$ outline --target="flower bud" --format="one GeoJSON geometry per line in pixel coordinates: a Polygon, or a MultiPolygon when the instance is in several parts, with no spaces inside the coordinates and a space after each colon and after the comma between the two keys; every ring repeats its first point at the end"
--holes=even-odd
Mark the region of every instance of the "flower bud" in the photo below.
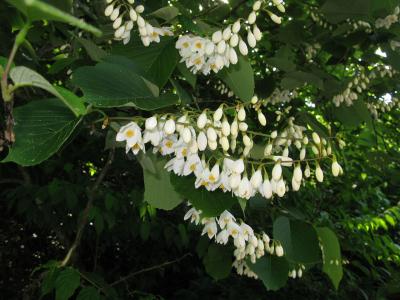
{"type": "Polygon", "coordinates": [[[238,63],[238,57],[236,52],[234,48],[230,48],[229,51],[229,60],[233,65],[234,63],[234,65],[238,63]]]}
{"type": "Polygon", "coordinates": [[[240,20],[238,20],[233,24],[232,28],[232,32],[235,34],[239,32],[241,27],[241,25],[240,20]]]}
{"type": "Polygon", "coordinates": [[[225,152],[229,150],[229,145],[230,147],[228,139],[226,136],[222,136],[224,137],[221,137],[219,141],[222,147],[222,148],[225,152]]]}
{"type": "Polygon", "coordinates": [[[215,43],[213,44],[218,44],[222,39],[222,33],[221,31],[218,31],[214,32],[212,36],[212,41],[215,43]]]}
{"type": "Polygon", "coordinates": [[[341,167],[336,160],[332,163],[332,172],[333,176],[337,177],[338,176],[340,175],[341,167]]]}
{"type": "Polygon", "coordinates": [[[256,46],[256,39],[252,32],[249,29],[248,31],[247,38],[247,42],[250,47],[253,48],[256,46]]]}
{"type": "Polygon", "coordinates": [[[217,45],[217,52],[220,54],[224,54],[226,49],[226,44],[225,40],[221,40],[217,45]]]}
{"type": "Polygon", "coordinates": [[[164,133],[168,135],[170,135],[174,133],[176,128],[176,125],[174,120],[172,119],[168,119],[170,120],[167,120],[164,126],[164,133]]]}
{"type": "Polygon", "coordinates": [[[302,170],[300,164],[299,164],[295,167],[293,175],[296,181],[300,183],[301,183],[302,179],[302,170]]]}
{"type": "Polygon", "coordinates": [[[313,140],[315,144],[319,145],[321,142],[321,140],[319,136],[316,132],[313,132],[312,135],[313,140]]]}
{"type": "Polygon", "coordinates": [[[254,25],[253,30],[253,34],[256,40],[256,41],[260,41],[262,38],[262,34],[260,30],[257,25],[254,25]]]}
{"type": "Polygon", "coordinates": [[[230,39],[232,33],[231,28],[229,25],[227,28],[225,28],[222,34],[223,41],[224,40],[226,41],[230,39]]]}
{"type": "Polygon", "coordinates": [[[120,11],[119,7],[118,7],[114,9],[110,16],[110,18],[113,22],[114,21],[119,17],[119,13],[120,11]]]}
{"type": "Polygon", "coordinates": [[[206,45],[205,49],[205,53],[210,56],[211,55],[214,53],[215,48],[215,44],[212,42],[208,42],[206,45]]]}
{"type": "Polygon", "coordinates": [[[267,144],[264,150],[264,156],[266,156],[266,157],[271,155],[272,154],[273,146],[270,142],[269,144],[267,144]]]}
{"type": "Polygon", "coordinates": [[[204,132],[202,130],[198,135],[197,139],[198,149],[200,151],[204,151],[206,149],[207,145],[207,138],[204,132]]]}
{"type": "Polygon", "coordinates": [[[213,142],[217,141],[217,134],[214,128],[210,127],[207,130],[207,136],[208,140],[213,142]]]}
{"type": "Polygon", "coordinates": [[[145,9],[143,5],[138,5],[136,8],[136,12],[140,14],[144,12],[145,9]]]}
{"type": "Polygon", "coordinates": [[[274,166],[272,172],[272,178],[276,181],[280,180],[280,179],[282,175],[282,168],[280,162],[277,162],[274,166]]]}
{"type": "Polygon", "coordinates": [[[145,122],[145,128],[148,130],[152,130],[156,128],[157,124],[157,119],[154,115],[153,117],[147,118],[145,122]]]}
{"type": "Polygon", "coordinates": [[[244,122],[240,122],[239,125],[239,130],[243,132],[246,132],[248,129],[248,124],[244,122]]]}
{"type": "Polygon", "coordinates": [[[114,29],[118,29],[122,24],[122,17],[118,17],[113,23],[113,27],[114,29]]]}
{"type": "Polygon", "coordinates": [[[311,176],[311,171],[309,165],[307,164],[305,169],[304,171],[304,175],[307,179],[308,178],[311,176]]]}
{"type": "Polygon", "coordinates": [[[258,97],[255,95],[254,95],[251,100],[251,104],[253,104],[253,105],[257,103],[258,101],[258,97]]]}
{"type": "Polygon", "coordinates": [[[218,122],[219,121],[220,121],[223,115],[223,107],[221,106],[214,112],[213,117],[214,121],[218,122]]]}
{"type": "Polygon", "coordinates": [[[248,55],[248,48],[246,43],[241,39],[240,39],[239,43],[239,47],[240,53],[244,56],[248,55]]]}
{"type": "Polygon", "coordinates": [[[231,38],[230,37],[230,41],[229,43],[231,47],[235,47],[237,46],[239,42],[239,38],[238,34],[233,34],[231,38]]]}
{"type": "Polygon", "coordinates": [[[277,24],[281,24],[282,20],[281,17],[276,16],[278,15],[272,14],[270,16],[272,21],[276,23],[277,24]]]}
{"type": "Polygon", "coordinates": [[[262,174],[260,169],[259,169],[255,172],[254,172],[250,180],[250,182],[251,184],[254,189],[258,189],[262,183],[262,174]]]}
{"type": "Polygon", "coordinates": [[[253,11],[249,14],[248,19],[249,20],[247,20],[250,25],[254,24],[256,21],[257,16],[255,12],[253,11]]]}
{"type": "Polygon", "coordinates": [[[229,123],[225,117],[222,123],[222,134],[225,136],[229,136],[231,132],[231,128],[229,123]]]}
{"type": "Polygon", "coordinates": [[[245,134],[243,137],[243,142],[246,147],[247,147],[251,146],[252,142],[249,136],[245,134]]]}
{"type": "Polygon", "coordinates": [[[284,255],[284,251],[282,246],[281,245],[277,245],[275,248],[275,252],[278,257],[282,257],[284,255]]]}
{"type": "Polygon", "coordinates": [[[244,121],[246,118],[246,112],[243,106],[242,105],[239,109],[238,114],[238,120],[240,121],[244,121]]]}
{"type": "Polygon", "coordinates": [[[300,152],[300,160],[304,160],[306,156],[306,148],[303,147],[300,152]]]}
{"type": "Polygon", "coordinates": [[[192,138],[192,134],[189,128],[187,127],[185,127],[182,131],[182,135],[183,141],[187,144],[189,144],[190,143],[192,138]]]}
{"type": "Polygon", "coordinates": [[[110,17],[114,10],[114,4],[111,4],[107,6],[105,10],[105,16],[110,17]]]}
{"type": "Polygon", "coordinates": [[[205,111],[198,117],[197,122],[197,127],[200,129],[202,129],[206,126],[207,122],[207,116],[205,111]]]}
{"type": "Polygon", "coordinates": [[[317,181],[322,182],[323,182],[324,176],[323,172],[319,164],[318,163],[315,171],[315,173],[317,181]]]}
{"type": "Polygon", "coordinates": [[[276,188],[276,192],[279,197],[283,197],[285,195],[286,191],[286,187],[285,183],[283,179],[280,179],[277,184],[276,188]]]}
{"type": "Polygon", "coordinates": [[[266,126],[266,122],[267,123],[265,115],[263,114],[261,110],[259,110],[258,113],[258,118],[259,122],[262,126],[266,126]]]}
{"type": "Polygon", "coordinates": [[[261,1],[256,1],[253,5],[253,10],[256,11],[260,10],[261,6],[261,1]]]}

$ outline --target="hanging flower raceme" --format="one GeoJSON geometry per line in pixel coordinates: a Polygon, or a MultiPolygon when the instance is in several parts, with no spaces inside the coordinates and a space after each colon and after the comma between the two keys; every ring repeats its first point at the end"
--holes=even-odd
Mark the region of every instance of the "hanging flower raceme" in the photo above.
{"type": "Polygon", "coordinates": [[[135,5],[135,0],[106,0],[107,5],[105,11],[105,16],[110,18],[113,23],[113,27],[115,31],[114,36],[116,40],[122,40],[124,44],[129,43],[131,36],[131,32],[136,25],[138,29],[140,37],[144,46],[148,46],[153,42],[159,43],[162,36],[172,36],[173,34],[170,28],[166,27],[154,27],[141,16],[145,9],[143,5],[135,5]]]}
{"type": "MultiPolygon", "coordinates": [[[[330,159],[332,163],[332,175],[339,176],[343,171],[332,151],[331,138],[327,139],[314,132],[308,132],[306,128],[295,124],[295,119],[291,117],[287,119],[287,126],[279,131],[275,130],[269,133],[253,131],[248,128],[247,119],[254,109],[257,114],[257,119],[261,126],[266,126],[267,120],[262,110],[262,102],[255,97],[251,102],[230,107],[222,105],[214,111],[206,110],[198,113],[194,112],[184,114],[180,116],[155,116],[148,118],[144,121],[144,131],[137,123],[132,122],[122,127],[117,135],[117,142],[126,141],[126,151],[131,151],[136,155],[140,150],[145,151],[145,145],[150,144],[153,148],[153,153],[158,153],[163,156],[171,156],[165,168],[179,176],[188,176],[192,174],[196,177],[194,182],[195,188],[204,188],[211,192],[217,190],[231,193],[240,198],[249,199],[258,193],[267,199],[274,197],[283,197],[289,190],[299,191],[305,180],[310,178],[313,166],[316,182],[324,182],[324,173],[321,162],[325,159],[330,159]],[[258,149],[264,147],[262,155],[255,156],[253,149],[256,144],[258,149]],[[233,108],[235,112],[233,116],[225,113],[233,108]]],[[[279,122],[284,114],[290,112],[290,106],[282,112],[277,110],[275,123],[279,122]]]]}
{"type": "MultiPolygon", "coordinates": [[[[210,38],[206,38],[189,34],[180,36],[175,46],[179,51],[182,60],[193,73],[200,73],[207,75],[212,72],[217,73],[222,69],[238,63],[238,53],[244,56],[248,55],[249,48],[255,48],[258,41],[262,40],[262,33],[256,23],[257,17],[263,7],[274,23],[281,24],[281,18],[269,10],[266,1],[257,1],[253,4],[252,10],[244,23],[240,19],[223,29],[215,31],[210,38]]],[[[280,0],[273,0],[270,4],[275,6],[280,12],[284,13],[285,9],[280,0]]]]}

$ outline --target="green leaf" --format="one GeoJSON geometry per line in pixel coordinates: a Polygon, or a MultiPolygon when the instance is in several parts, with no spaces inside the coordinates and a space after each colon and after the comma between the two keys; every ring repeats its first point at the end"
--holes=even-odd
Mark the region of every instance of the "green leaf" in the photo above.
{"type": "Polygon", "coordinates": [[[213,243],[209,246],[208,251],[206,255],[203,260],[204,265],[207,272],[210,276],[216,280],[220,280],[226,278],[230,275],[232,267],[232,251],[229,247],[218,245],[213,243]]]}
{"type": "Polygon", "coordinates": [[[159,95],[159,90],[156,86],[133,71],[129,67],[118,64],[114,64],[103,62],[93,67],[84,67],[77,69],[73,76],[73,82],[82,89],[85,101],[99,107],[110,107],[133,106],[145,110],[152,110],[170,106],[176,104],[179,100],[177,95],[169,94],[165,94],[159,95]]]}
{"type": "Polygon", "coordinates": [[[171,210],[178,206],[179,204],[183,202],[183,198],[176,192],[171,184],[170,179],[170,173],[165,170],[164,167],[166,163],[165,159],[158,158],[152,154],[147,154],[145,155],[139,156],[139,161],[143,167],[144,185],[145,185],[144,200],[154,207],[160,209],[167,210],[171,210]],[[152,160],[152,164],[149,163],[148,159],[152,160]]]}
{"type": "Polygon", "coordinates": [[[196,87],[197,77],[196,75],[191,72],[190,71],[185,65],[184,63],[179,63],[177,66],[178,69],[181,73],[186,81],[194,88],[196,87]]]}
{"type": "Polygon", "coordinates": [[[56,87],[52,85],[41,75],[35,71],[23,66],[19,66],[12,69],[10,73],[10,76],[13,81],[15,85],[15,90],[22,87],[31,86],[43,89],[55,96],[59,99],[77,116],[84,115],[86,112],[86,108],[83,103],[82,100],[75,95],[71,92],[61,87],[56,87]]]}
{"type": "Polygon", "coordinates": [[[101,31],[95,27],[63,11],[56,7],[42,1],[38,0],[6,0],[11,4],[19,10],[31,21],[38,21],[43,19],[53,21],[57,21],[69,24],[73,26],[92,33],[98,36],[103,35],[101,31]]]}
{"type": "Polygon", "coordinates": [[[171,174],[171,181],[176,191],[192,204],[195,208],[202,211],[202,216],[207,217],[215,217],[220,215],[224,211],[231,208],[237,201],[230,193],[224,193],[219,190],[214,191],[211,193],[202,187],[196,189],[194,185],[194,178],[186,176],[187,177],[180,177],[174,174],[171,174]]]}
{"type": "Polygon", "coordinates": [[[160,43],[153,43],[148,47],[144,47],[141,41],[135,41],[127,45],[117,46],[113,50],[113,54],[117,55],[121,55],[135,62],[144,72],[143,74],[139,74],[157,85],[161,89],[167,83],[179,60],[179,54],[175,46],[175,38],[171,37],[166,37],[161,39],[160,43]]]}
{"type": "Polygon", "coordinates": [[[309,73],[301,71],[294,71],[296,72],[291,72],[286,74],[286,75],[283,79],[281,84],[282,88],[290,90],[300,87],[306,83],[315,85],[317,87],[321,89],[323,88],[323,81],[317,76],[311,73],[309,73]]]}
{"type": "Polygon", "coordinates": [[[314,227],[307,223],[295,220],[291,220],[286,217],[282,216],[275,220],[273,227],[273,235],[275,239],[280,241],[285,251],[285,255],[288,259],[297,263],[308,264],[314,264],[321,261],[321,251],[319,247],[318,237],[314,227]]]}
{"type": "Polygon", "coordinates": [[[182,104],[187,105],[185,104],[190,104],[193,102],[193,98],[192,97],[181,85],[178,81],[171,78],[170,80],[176,91],[182,104]]]}
{"type": "Polygon", "coordinates": [[[339,107],[333,108],[333,113],[336,119],[338,120],[346,126],[351,127],[356,127],[360,126],[364,121],[368,127],[372,129],[373,127],[372,119],[371,114],[365,102],[361,100],[355,100],[351,106],[347,106],[343,104],[339,107]]]}
{"type": "Polygon", "coordinates": [[[151,13],[149,16],[152,16],[163,19],[164,20],[167,22],[169,22],[173,19],[179,15],[179,9],[173,6],[165,6],[151,13]]]}
{"type": "Polygon", "coordinates": [[[42,282],[41,283],[40,287],[41,291],[41,297],[42,297],[52,292],[55,287],[55,285],[56,279],[61,270],[58,268],[51,268],[46,272],[42,282]]]}
{"type": "Polygon", "coordinates": [[[287,260],[283,257],[272,256],[268,254],[257,260],[253,265],[249,259],[247,262],[248,267],[260,278],[267,289],[274,291],[278,290],[285,285],[288,278],[289,266],[287,260]]]}
{"type": "Polygon", "coordinates": [[[58,277],[57,276],[55,287],[56,285],[56,300],[67,300],[71,298],[80,284],[80,275],[75,269],[71,268],[67,268],[61,272],[58,277]]]}
{"type": "Polygon", "coordinates": [[[337,23],[344,21],[348,18],[357,19],[355,20],[365,19],[369,15],[371,8],[371,0],[354,0],[350,1],[344,0],[327,0],[321,8],[320,10],[326,17],[328,21],[336,24],[337,23]]]}
{"type": "Polygon", "coordinates": [[[76,299],[77,300],[101,300],[99,292],[93,287],[86,287],[81,290],[76,299]]]}
{"type": "Polygon", "coordinates": [[[326,227],[321,228],[317,228],[317,232],[319,237],[323,255],[323,271],[328,275],[337,291],[341,280],[343,276],[342,262],[340,246],[338,239],[335,233],[330,229],[326,227]]]}
{"type": "Polygon", "coordinates": [[[229,69],[223,69],[218,75],[225,83],[235,94],[238,97],[244,102],[250,101],[254,94],[254,90],[255,86],[253,70],[249,61],[240,55],[237,65],[231,65],[229,69]]]}
{"type": "Polygon", "coordinates": [[[90,58],[94,61],[98,62],[106,56],[107,56],[107,52],[106,52],[90,40],[89,40],[82,38],[76,36],[75,38],[78,42],[82,44],[90,58]]]}
{"type": "Polygon", "coordinates": [[[1,162],[14,162],[23,166],[32,166],[40,163],[47,159],[59,150],[72,133],[78,124],[80,120],[75,117],[62,103],[55,99],[44,100],[31,102],[26,105],[16,108],[14,114],[16,124],[14,129],[16,137],[16,141],[13,145],[7,157],[1,162]]]}

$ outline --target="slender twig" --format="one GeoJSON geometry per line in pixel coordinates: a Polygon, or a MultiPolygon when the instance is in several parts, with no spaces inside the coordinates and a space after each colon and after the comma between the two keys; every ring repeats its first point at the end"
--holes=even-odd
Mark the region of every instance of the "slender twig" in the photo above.
{"type": "Polygon", "coordinates": [[[190,253],[186,253],[186,254],[179,258],[172,261],[168,261],[161,264],[150,267],[137,271],[126,276],[114,282],[109,285],[111,287],[117,285],[130,279],[140,274],[148,272],[166,267],[173,264],[177,263],[181,261],[187,257],[193,255],[190,253]]]}
{"type": "Polygon", "coordinates": [[[74,241],[61,264],[61,267],[65,267],[70,261],[76,249],[79,245],[83,234],[84,229],[88,221],[90,211],[93,205],[95,195],[100,185],[104,179],[113,161],[115,152],[115,148],[112,148],[109,153],[109,155],[105,165],[95,182],[92,188],[88,191],[87,195],[88,199],[88,202],[82,214],[82,218],[78,228],[76,236],[74,241]]]}

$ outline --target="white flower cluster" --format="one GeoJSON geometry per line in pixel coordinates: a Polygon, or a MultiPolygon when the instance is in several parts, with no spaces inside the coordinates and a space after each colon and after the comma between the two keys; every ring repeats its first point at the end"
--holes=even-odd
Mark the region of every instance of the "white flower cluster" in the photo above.
{"type": "Polygon", "coordinates": [[[230,98],[235,96],[234,92],[229,89],[221,80],[215,79],[213,81],[209,80],[208,79],[206,83],[207,85],[211,85],[213,84],[214,89],[216,89],[221,95],[225,95],[229,98],[230,98]]]}
{"type": "Polygon", "coordinates": [[[400,9],[400,8],[398,5],[394,10],[393,12],[394,13],[389,15],[384,18],[378,18],[375,22],[375,27],[378,28],[383,28],[390,29],[391,26],[399,21],[400,9]]]}
{"type": "Polygon", "coordinates": [[[318,43],[312,45],[311,44],[307,44],[306,46],[305,53],[306,58],[309,62],[313,62],[313,60],[320,50],[321,49],[321,45],[318,43]]]}
{"type": "Polygon", "coordinates": [[[318,8],[310,7],[310,9],[309,13],[313,21],[319,25],[320,26],[324,28],[332,31],[333,30],[333,26],[329,23],[326,20],[325,22],[323,15],[316,9],[318,8]]]}
{"type": "Polygon", "coordinates": [[[265,99],[261,100],[266,104],[274,104],[272,105],[288,103],[292,101],[292,99],[296,98],[298,95],[297,91],[281,90],[277,88],[276,88],[270,96],[264,100],[265,99]]]}
{"type": "Polygon", "coordinates": [[[202,235],[207,235],[209,239],[213,240],[218,244],[226,245],[231,239],[235,248],[234,252],[235,260],[233,265],[239,275],[243,275],[257,279],[257,275],[250,270],[246,263],[246,259],[249,258],[253,264],[266,253],[280,257],[284,255],[284,250],[280,242],[272,240],[270,238],[266,233],[256,234],[253,229],[253,228],[244,222],[237,222],[234,216],[229,211],[225,211],[217,218],[202,218],[201,215],[202,212],[193,207],[184,215],[184,220],[188,220],[192,223],[204,225],[202,232],[202,235]]]}
{"type": "Polygon", "coordinates": [[[393,97],[391,101],[387,103],[383,101],[379,101],[375,103],[367,103],[367,106],[372,115],[375,119],[378,119],[379,115],[379,111],[383,113],[392,111],[393,109],[400,108],[400,101],[398,98],[394,97],[393,97]]]}
{"type": "Polygon", "coordinates": [[[333,102],[338,108],[343,102],[348,106],[353,105],[353,102],[358,99],[359,94],[366,90],[367,90],[370,81],[375,79],[379,77],[383,78],[386,77],[393,77],[397,72],[389,66],[377,65],[372,71],[367,74],[364,69],[360,69],[358,73],[354,77],[348,84],[347,88],[340,94],[333,96],[333,102]]]}
{"type": "Polygon", "coordinates": [[[355,20],[347,19],[346,22],[347,23],[353,28],[347,32],[346,31],[345,37],[354,32],[360,30],[362,30],[367,33],[372,33],[372,27],[370,23],[363,21],[359,20],[355,20]]]}
{"type": "Polygon", "coordinates": [[[113,27],[115,31],[114,35],[116,40],[122,40],[124,44],[129,43],[131,36],[131,32],[133,29],[136,22],[143,45],[147,47],[152,42],[160,43],[160,36],[172,36],[173,34],[169,28],[165,27],[159,28],[153,26],[145,20],[141,15],[145,9],[143,5],[138,5],[134,7],[135,0],[106,0],[107,6],[105,10],[105,16],[109,17],[112,22],[113,20],[113,27]]]}
{"type": "MultiPolygon", "coordinates": [[[[342,173],[342,169],[333,154],[331,144],[315,132],[309,137],[305,134],[306,128],[294,124],[294,118],[289,118],[287,127],[280,132],[273,131],[270,135],[249,131],[246,121],[246,111],[244,105],[238,105],[233,121],[229,122],[222,105],[214,112],[204,111],[198,115],[191,116],[187,113],[177,119],[165,116],[158,118],[154,116],[146,119],[143,135],[141,129],[136,122],[132,122],[122,127],[116,137],[117,141],[126,141],[126,152],[132,151],[136,155],[140,150],[145,151],[145,143],[151,143],[153,147],[153,152],[175,156],[164,166],[168,171],[172,171],[179,176],[186,176],[194,174],[196,178],[195,188],[205,187],[208,191],[220,190],[233,193],[237,197],[248,199],[259,193],[269,200],[274,196],[283,197],[289,188],[289,181],[293,191],[298,191],[305,178],[311,177],[310,161],[315,163],[315,174],[317,181],[322,182],[324,177],[319,161],[328,156],[332,159],[332,172],[335,177],[342,173]],[[263,138],[267,138],[261,159],[253,161],[249,158],[254,145],[253,138],[258,135],[263,138]],[[290,180],[285,180],[283,173],[283,167],[293,168],[293,175],[290,180]],[[299,160],[292,160],[290,152],[297,152],[299,160]],[[306,159],[307,151],[311,157],[306,159]],[[208,161],[204,156],[209,154],[208,161]]],[[[267,121],[260,108],[256,109],[260,126],[265,126],[267,121]]],[[[282,114],[277,111],[279,120],[282,114]]]]}
{"type": "MultiPolygon", "coordinates": [[[[256,47],[257,42],[262,39],[262,33],[256,23],[257,15],[261,9],[264,1],[254,1],[252,12],[248,15],[247,22],[242,23],[240,19],[236,21],[233,25],[228,25],[225,29],[214,32],[211,38],[206,38],[193,35],[184,35],[179,38],[175,46],[179,51],[181,58],[181,62],[185,62],[186,66],[194,73],[200,72],[206,76],[212,72],[218,72],[225,67],[229,67],[231,64],[235,65],[238,61],[238,51],[244,56],[248,55],[249,49],[256,47]],[[247,37],[245,42],[240,34],[242,27],[246,28],[247,37]]],[[[280,0],[272,0],[273,4],[283,13],[286,11],[280,0]]],[[[266,10],[275,23],[280,24],[282,19],[270,11],[266,10]]]]}

